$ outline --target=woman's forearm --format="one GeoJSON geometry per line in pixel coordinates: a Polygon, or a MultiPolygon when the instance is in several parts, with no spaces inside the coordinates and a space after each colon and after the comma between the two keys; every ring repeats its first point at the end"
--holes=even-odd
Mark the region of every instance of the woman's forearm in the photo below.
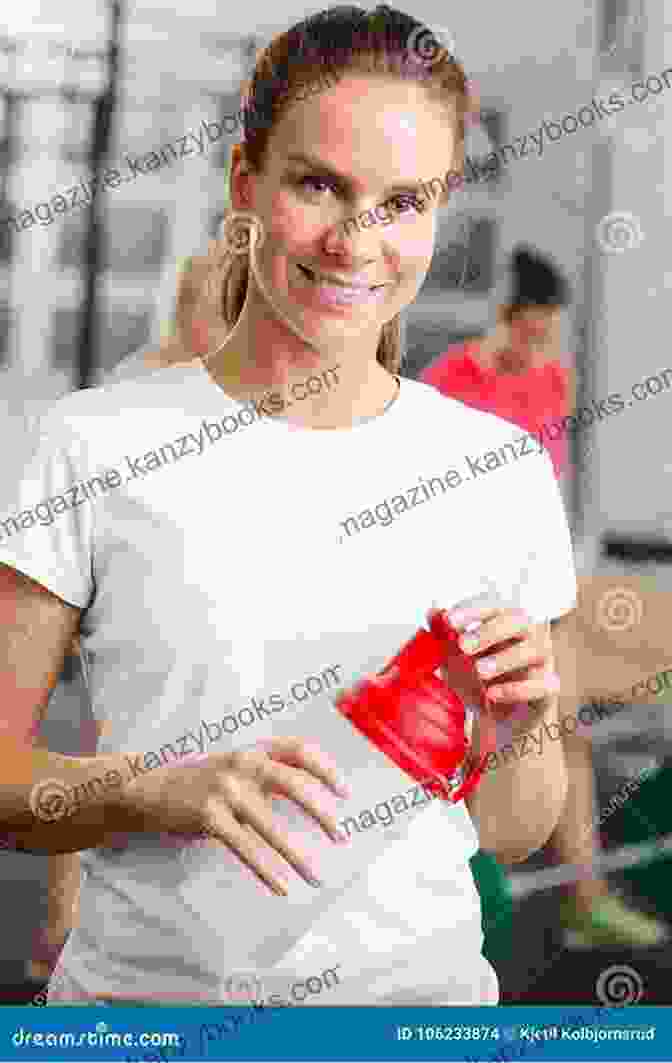
{"type": "MultiPolygon", "coordinates": [[[[483,778],[467,802],[471,815],[477,823],[480,847],[491,852],[502,862],[509,864],[520,862],[543,846],[553,832],[564,807],[567,791],[567,775],[562,743],[551,738],[558,731],[558,699],[556,695],[544,712],[534,714],[534,718],[503,725],[497,730],[506,734],[506,738],[488,758],[483,778]]],[[[479,750],[480,728],[474,725],[474,749],[479,750]]]]}
{"type": "Polygon", "coordinates": [[[125,799],[125,784],[129,776],[129,757],[118,754],[89,757],[70,757],[32,746],[13,744],[5,740],[0,749],[3,768],[0,780],[0,838],[3,848],[40,853],[70,853],[110,843],[114,834],[143,831],[142,819],[125,799]]]}
{"type": "MultiPolygon", "coordinates": [[[[46,923],[50,928],[59,927],[72,928],[78,904],[81,879],[81,866],[78,852],[71,853],[51,853],[47,873],[47,904],[46,923]]],[[[46,742],[42,735],[38,735],[33,746],[48,749],[46,742]]],[[[73,655],[75,651],[76,638],[73,642],[73,655]]]]}
{"type": "Polygon", "coordinates": [[[81,876],[81,861],[78,853],[52,853],[48,862],[47,881],[47,906],[46,921],[51,926],[65,926],[71,928],[75,920],[78,904],[81,876]]]}

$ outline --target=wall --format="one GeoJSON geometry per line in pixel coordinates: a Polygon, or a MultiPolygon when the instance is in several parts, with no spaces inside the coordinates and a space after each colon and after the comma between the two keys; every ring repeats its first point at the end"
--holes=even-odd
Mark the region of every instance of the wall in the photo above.
{"type": "MultiPolygon", "coordinates": [[[[605,160],[600,212],[623,211],[634,215],[644,237],[641,243],[620,254],[595,255],[594,280],[597,297],[593,385],[596,396],[620,391],[629,405],[594,434],[591,474],[585,488],[587,532],[596,536],[607,530],[623,535],[650,537],[663,533],[672,540],[672,503],[669,490],[672,467],[669,451],[672,393],[668,389],[637,403],[627,398],[633,384],[672,365],[669,337],[669,304],[666,297],[672,288],[669,250],[672,227],[672,193],[669,186],[672,158],[672,76],[668,75],[670,89],[652,97],[649,103],[630,107],[604,133],[604,144],[598,149],[605,160]]],[[[646,5],[644,75],[658,74],[672,65],[672,9],[661,0],[650,0],[646,5]]]]}

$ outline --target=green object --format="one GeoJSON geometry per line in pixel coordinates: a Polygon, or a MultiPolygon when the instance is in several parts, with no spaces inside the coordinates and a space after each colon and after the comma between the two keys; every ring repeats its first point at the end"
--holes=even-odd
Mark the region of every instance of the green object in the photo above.
{"type": "Polygon", "coordinates": [[[510,959],[512,943],[513,903],[506,873],[495,857],[491,854],[480,849],[470,860],[471,872],[480,897],[484,940],[482,954],[495,968],[500,961],[510,959]]]}
{"type": "MultiPolygon", "coordinates": [[[[672,769],[664,768],[648,777],[613,818],[614,826],[613,837],[621,844],[628,845],[649,840],[653,841],[663,836],[672,834],[672,769]]],[[[645,865],[625,869],[622,873],[634,893],[651,900],[660,915],[672,922],[672,854],[645,865]]]]}
{"type": "Polygon", "coordinates": [[[596,899],[588,912],[571,896],[564,899],[561,904],[561,916],[567,944],[574,948],[620,947],[631,948],[650,948],[664,943],[669,937],[665,926],[654,918],[627,905],[622,898],[615,894],[596,899]]]}

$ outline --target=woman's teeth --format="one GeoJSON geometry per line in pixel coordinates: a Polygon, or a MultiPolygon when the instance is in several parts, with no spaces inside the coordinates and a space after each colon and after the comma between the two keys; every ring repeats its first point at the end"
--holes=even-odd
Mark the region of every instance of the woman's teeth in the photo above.
{"type": "Polygon", "coordinates": [[[366,291],[375,291],[385,286],[383,285],[375,285],[368,287],[348,285],[334,279],[319,276],[313,271],[302,265],[297,263],[298,268],[301,272],[303,276],[313,283],[319,285],[335,286],[341,288],[345,291],[355,293],[362,293],[366,291]]]}

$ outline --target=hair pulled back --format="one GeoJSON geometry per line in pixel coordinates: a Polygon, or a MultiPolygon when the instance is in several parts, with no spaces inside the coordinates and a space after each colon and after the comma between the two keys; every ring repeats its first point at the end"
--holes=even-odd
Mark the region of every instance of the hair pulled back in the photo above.
{"type": "MultiPolygon", "coordinates": [[[[384,4],[369,12],[354,6],[331,7],[307,18],[273,39],[258,55],[251,78],[243,84],[241,92],[244,139],[240,149],[245,162],[254,173],[262,170],[272,128],[308,84],[337,80],[348,73],[390,76],[424,85],[431,96],[445,103],[453,121],[457,113],[457,169],[462,170],[464,151],[465,115],[469,108],[467,80],[461,65],[445,49],[429,64],[413,51],[412,43],[423,33],[432,33],[423,23],[384,4]]],[[[235,325],[244,305],[249,279],[249,263],[247,255],[233,254],[215,244],[207,289],[217,306],[217,312],[231,329],[235,325]]],[[[376,360],[393,374],[399,370],[401,359],[400,318],[396,316],[382,327],[376,360]]]]}

